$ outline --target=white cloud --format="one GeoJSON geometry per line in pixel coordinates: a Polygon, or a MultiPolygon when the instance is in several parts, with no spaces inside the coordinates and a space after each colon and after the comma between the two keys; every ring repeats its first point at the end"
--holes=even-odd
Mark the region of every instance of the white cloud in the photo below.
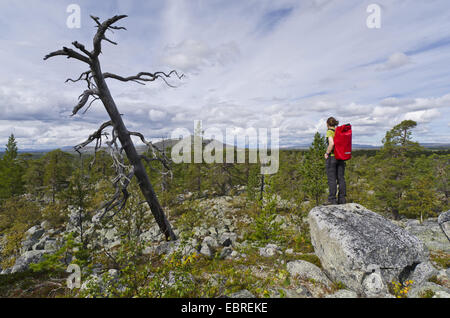
{"type": "Polygon", "coordinates": [[[149,117],[151,121],[160,121],[165,119],[167,115],[165,112],[159,110],[151,109],[149,112],[149,117]]]}
{"type": "Polygon", "coordinates": [[[219,64],[223,66],[235,60],[239,53],[239,50],[237,46],[234,42],[225,43],[215,48],[211,48],[207,43],[201,42],[196,40],[188,39],[174,46],[167,47],[166,51],[166,55],[162,58],[162,62],[174,68],[184,72],[199,71],[200,68],[204,67],[213,66],[219,64]]]}
{"type": "Polygon", "coordinates": [[[397,53],[392,54],[385,63],[378,67],[377,70],[384,71],[396,69],[411,63],[411,58],[401,52],[397,52],[397,53]]]}
{"type": "Polygon", "coordinates": [[[406,119],[413,120],[419,123],[427,123],[431,121],[433,119],[437,118],[441,115],[439,111],[436,109],[426,109],[428,110],[423,110],[419,111],[411,112],[406,113],[403,118],[406,119]]]}

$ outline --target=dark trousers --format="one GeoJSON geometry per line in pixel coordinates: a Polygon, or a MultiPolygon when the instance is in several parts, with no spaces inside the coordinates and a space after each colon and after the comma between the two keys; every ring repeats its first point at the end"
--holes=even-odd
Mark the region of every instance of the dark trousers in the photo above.
{"type": "Polygon", "coordinates": [[[344,175],[345,171],[346,162],[342,160],[336,160],[334,156],[329,156],[326,160],[326,169],[328,181],[329,190],[329,194],[328,201],[333,204],[336,204],[337,185],[339,185],[339,190],[337,203],[342,204],[346,202],[346,184],[344,175]]]}

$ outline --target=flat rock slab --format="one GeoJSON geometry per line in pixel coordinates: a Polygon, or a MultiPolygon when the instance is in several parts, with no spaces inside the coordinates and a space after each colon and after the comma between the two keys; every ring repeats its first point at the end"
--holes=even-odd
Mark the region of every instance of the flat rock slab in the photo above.
{"type": "Polygon", "coordinates": [[[342,205],[319,206],[314,208],[309,212],[308,219],[312,242],[316,255],[320,258],[323,268],[330,278],[343,283],[349,288],[357,292],[364,293],[363,282],[365,277],[377,271],[385,284],[394,280],[399,281],[409,277],[416,266],[428,259],[428,251],[420,240],[402,228],[394,224],[380,215],[369,210],[358,204],[351,203],[342,205]]]}

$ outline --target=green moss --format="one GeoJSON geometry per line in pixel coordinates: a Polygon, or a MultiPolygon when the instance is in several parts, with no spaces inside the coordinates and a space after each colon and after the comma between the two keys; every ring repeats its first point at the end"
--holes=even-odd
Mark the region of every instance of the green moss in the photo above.
{"type": "Polygon", "coordinates": [[[314,254],[304,254],[302,255],[296,255],[295,259],[296,258],[298,260],[303,260],[311,263],[319,267],[320,268],[322,268],[322,265],[319,258],[314,254]]]}
{"type": "Polygon", "coordinates": [[[345,289],[347,288],[345,284],[339,281],[337,282],[333,282],[333,286],[332,287],[334,291],[345,289]]]}
{"type": "Polygon", "coordinates": [[[435,263],[439,266],[438,267],[445,269],[450,267],[450,254],[443,252],[434,252],[430,253],[430,259],[435,263]]]}
{"type": "Polygon", "coordinates": [[[428,289],[424,291],[420,294],[420,298],[432,298],[435,294],[435,292],[429,289],[428,289]]]}

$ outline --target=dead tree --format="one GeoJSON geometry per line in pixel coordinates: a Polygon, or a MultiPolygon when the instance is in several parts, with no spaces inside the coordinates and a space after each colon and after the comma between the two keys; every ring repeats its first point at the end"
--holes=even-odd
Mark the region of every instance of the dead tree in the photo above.
{"type": "Polygon", "coordinates": [[[91,100],[84,112],[88,110],[92,103],[98,100],[102,102],[111,120],[104,123],[84,142],[74,147],[77,151],[95,141],[95,153],[101,146],[103,137],[109,140],[106,143],[109,148],[117,174],[113,182],[115,189],[115,193],[112,198],[102,206],[103,212],[100,217],[101,220],[110,210],[114,215],[123,209],[129,196],[127,188],[132,178],[136,177],[141,191],[150,207],[152,213],[161,231],[165,236],[167,240],[176,240],[177,238],[170,225],[159,202],[141,159],[145,159],[149,163],[155,160],[160,161],[169,170],[169,159],[156,147],[151,143],[147,141],[141,133],[128,131],[124,123],[106,82],[105,79],[113,79],[125,82],[129,81],[145,85],[145,82],[152,82],[161,78],[167,85],[171,86],[166,79],[175,74],[180,80],[183,75],[179,76],[175,70],[168,73],[160,72],[141,72],[136,75],[125,77],[110,73],[103,73],[101,67],[99,56],[102,52],[102,42],[105,41],[116,45],[116,43],[106,37],[106,31],[127,30],[123,27],[113,26],[116,22],[128,16],[125,15],[117,15],[103,22],[98,17],[90,16],[96,23],[97,31],[93,39],[93,51],[87,50],[84,45],[76,41],[72,43],[76,50],[65,47],[61,50],[53,52],[45,56],[44,60],[57,56],[64,56],[78,60],[88,65],[90,69],[81,74],[77,79],[71,79],[65,80],[71,82],[86,81],[87,89],[80,95],[78,104],[73,108],[72,116],[78,113],[91,100]],[[136,136],[151,149],[154,158],[147,158],[138,154],[130,136],[136,136]],[[107,136],[106,128],[111,129],[111,140],[107,136]],[[130,165],[125,164],[123,153],[124,151],[130,165]]]}

